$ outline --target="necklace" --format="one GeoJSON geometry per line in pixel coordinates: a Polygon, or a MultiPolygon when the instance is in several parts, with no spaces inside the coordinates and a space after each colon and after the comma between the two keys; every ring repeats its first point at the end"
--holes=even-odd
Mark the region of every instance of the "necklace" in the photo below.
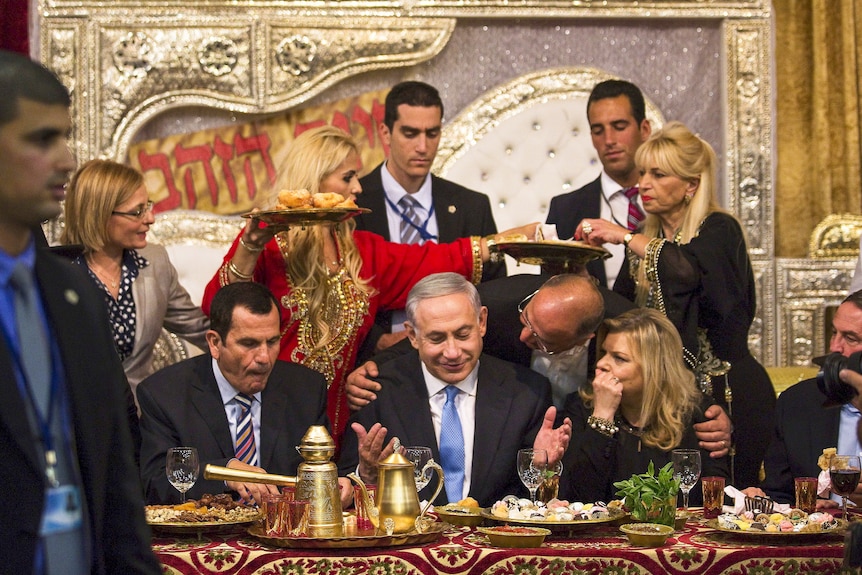
{"type": "Polygon", "coordinates": [[[96,266],[95,262],[89,259],[87,261],[90,268],[102,282],[107,284],[113,289],[117,289],[120,279],[122,273],[118,267],[117,279],[113,279],[113,277],[105,272],[100,266],[96,266]]]}

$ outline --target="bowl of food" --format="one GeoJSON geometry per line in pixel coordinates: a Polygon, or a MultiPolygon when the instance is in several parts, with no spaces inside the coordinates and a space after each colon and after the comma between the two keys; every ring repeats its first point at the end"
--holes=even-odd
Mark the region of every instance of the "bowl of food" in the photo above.
{"type": "Polygon", "coordinates": [[[453,525],[462,526],[477,527],[483,523],[484,518],[481,514],[483,509],[477,506],[466,506],[458,504],[449,504],[442,506],[435,506],[434,510],[440,520],[453,525]]]}
{"type": "Polygon", "coordinates": [[[548,529],[532,527],[514,526],[504,525],[495,527],[485,528],[480,527],[478,531],[484,534],[492,545],[496,547],[513,548],[535,548],[541,546],[546,536],[552,532],[548,529]]]}
{"type": "Polygon", "coordinates": [[[662,546],[670,535],[674,532],[674,528],[666,525],[651,523],[630,523],[620,526],[620,530],[624,532],[632,545],[647,547],[658,547],[662,546]]]}

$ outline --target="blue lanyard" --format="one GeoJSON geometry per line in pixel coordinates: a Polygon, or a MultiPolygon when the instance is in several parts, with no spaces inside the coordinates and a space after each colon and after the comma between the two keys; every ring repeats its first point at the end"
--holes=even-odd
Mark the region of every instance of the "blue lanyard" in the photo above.
{"type": "Polygon", "coordinates": [[[437,240],[437,236],[429,233],[427,229],[430,220],[434,213],[434,207],[433,203],[425,220],[420,227],[405,215],[404,211],[398,208],[389,197],[384,194],[385,200],[392,209],[394,211],[399,214],[400,218],[409,225],[418,231],[422,241],[437,240]]]}

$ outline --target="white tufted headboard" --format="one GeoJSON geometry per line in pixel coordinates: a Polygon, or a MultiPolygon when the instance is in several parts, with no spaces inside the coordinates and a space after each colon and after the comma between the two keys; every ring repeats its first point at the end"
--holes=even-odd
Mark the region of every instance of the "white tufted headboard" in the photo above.
{"type": "MultiPolygon", "coordinates": [[[[503,231],[535,220],[544,223],[551,197],[577,189],[595,179],[601,171],[601,165],[592,144],[586,114],[586,102],[595,83],[616,77],[595,68],[557,68],[523,76],[483,95],[444,126],[442,139],[435,166],[435,173],[490,196],[497,228],[503,231]]],[[[647,100],[647,116],[655,129],[663,124],[659,110],[647,100]]],[[[508,257],[509,274],[537,272],[537,266],[519,266],[508,257]]]]}

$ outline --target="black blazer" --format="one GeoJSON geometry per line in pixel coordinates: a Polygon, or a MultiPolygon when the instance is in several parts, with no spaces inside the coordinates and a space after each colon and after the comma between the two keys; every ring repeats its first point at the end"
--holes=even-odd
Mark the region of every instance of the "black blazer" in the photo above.
{"type": "MultiPolygon", "coordinates": [[[[601,218],[601,200],[602,196],[601,183],[600,177],[577,190],[556,196],[552,198],[546,220],[546,224],[556,224],[559,239],[567,239],[573,237],[575,230],[583,218],[601,218]]],[[[607,277],[604,260],[593,260],[586,265],[590,274],[599,279],[601,285],[607,287],[607,277]]]]}
{"type": "MultiPolygon", "coordinates": [[[[164,368],[144,380],[138,387],[138,398],[141,409],[142,448],[141,453],[142,468],[141,473],[148,502],[162,504],[180,502],[180,494],[168,483],[165,473],[165,456],[168,448],[180,445],[197,447],[202,475],[186,496],[198,499],[203,493],[219,493],[225,491],[224,482],[203,480],[202,471],[207,463],[224,466],[235,454],[225,410],[212,368],[212,356],[204,354],[164,368]]],[[[277,361],[261,397],[260,443],[257,447],[261,467],[272,473],[294,475],[302,459],[295,448],[310,425],[329,425],[326,413],[326,382],[321,374],[298,364],[277,361]]]]}
{"type": "Polygon", "coordinates": [[[809,379],[791,386],[779,395],[775,407],[773,437],[764,459],[765,477],[761,487],[771,497],[780,502],[793,504],[795,500],[794,477],[817,477],[820,472],[817,462],[822,450],[829,447],[837,447],[841,405],[827,405],[827,398],[819,390],[814,379],[809,379]]]}
{"type": "MultiPolygon", "coordinates": [[[[475,414],[476,426],[472,464],[470,495],[484,507],[509,494],[527,494],[516,473],[517,450],[531,447],[551,400],[550,383],[543,376],[517,365],[483,354],[480,359],[475,414]]],[[[431,448],[435,461],[440,461],[437,440],[431,419],[428,397],[418,353],[414,351],[381,366],[378,380],[383,384],[376,400],[354,414],[350,422],[357,421],[367,429],[377,421],[388,428],[387,441],[396,435],[404,445],[423,445],[431,448]]],[[[343,447],[339,468],[341,475],[354,470],[358,464],[357,437],[349,425],[343,439],[343,447]]],[[[420,498],[430,498],[437,483],[433,478],[431,484],[420,493],[420,498]]],[[[434,503],[441,504],[448,502],[444,489],[434,503]]]]}
{"type": "MultiPolygon", "coordinates": [[[[92,540],[92,573],[161,573],[159,565],[150,548],[150,532],[145,522],[140,484],[137,477],[126,409],[128,386],[110,334],[103,300],[80,268],[44,250],[37,250],[35,272],[54,338],[59,344],[65,376],[65,386],[74,433],[75,453],[82,480],[92,540]]],[[[0,337],[0,459],[6,463],[0,467],[0,483],[14,490],[14,499],[0,509],[0,563],[8,573],[28,573],[32,571],[46,486],[43,465],[32,442],[25,404],[17,388],[14,367],[5,337],[0,337]]]]}

